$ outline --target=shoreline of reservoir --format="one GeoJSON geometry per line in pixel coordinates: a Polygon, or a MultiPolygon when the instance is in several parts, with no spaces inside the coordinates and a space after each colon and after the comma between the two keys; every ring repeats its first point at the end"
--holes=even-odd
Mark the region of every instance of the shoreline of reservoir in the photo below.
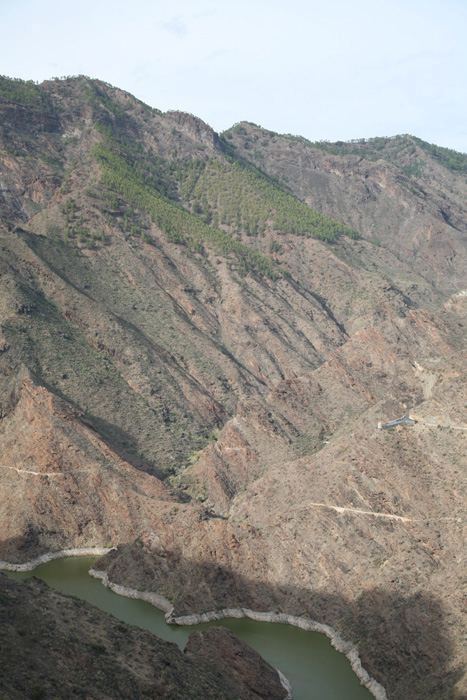
{"type": "Polygon", "coordinates": [[[0,570],[15,572],[28,572],[33,570],[42,564],[58,559],[77,556],[102,556],[116,548],[114,547],[99,547],[76,548],[72,548],[64,550],[59,550],[55,552],[49,552],[39,556],[27,562],[21,563],[12,563],[4,561],[0,561],[0,570]]]}
{"type": "Polygon", "coordinates": [[[129,588],[110,581],[107,572],[90,568],[89,575],[100,580],[103,585],[119,595],[144,601],[149,603],[164,612],[167,624],[189,626],[232,618],[248,618],[258,622],[286,624],[305,630],[325,634],[330,640],[333,647],[340,653],[344,654],[351,664],[352,669],[362,685],[367,688],[376,700],[387,700],[386,689],[363,668],[356,646],[350,642],[344,640],[334,628],[303,617],[294,616],[283,613],[253,611],[248,608],[230,608],[178,617],[173,615],[174,606],[168,599],[161,595],[156,593],[129,588]]]}
{"type": "MultiPolygon", "coordinates": [[[[253,611],[248,608],[229,608],[178,617],[173,615],[174,606],[166,597],[156,593],[129,588],[113,582],[109,579],[107,572],[95,570],[91,567],[88,572],[90,576],[101,581],[103,585],[118,595],[147,602],[164,613],[166,623],[181,626],[191,626],[230,618],[234,619],[246,618],[259,622],[286,624],[308,631],[321,633],[328,637],[334,649],[345,656],[349,661],[352,669],[362,685],[367,688],[376,700],[387,700],[386,690],[363,668],[356,646],[342,638],[338,631],[327,625],[305,618],[282,613],[253,611]]],[[[39,566],[57,559],[85,556],[101,556],[116,548],[94,547],[61,550],[47,553],[23,563],[12,563],[0,560],[0,570],[22,573],[30,572],[39,566]]],[[[284,700],[293,700],[292,686],[285,676],[278,670],[284,688],[288,694],[284,700]]]]}

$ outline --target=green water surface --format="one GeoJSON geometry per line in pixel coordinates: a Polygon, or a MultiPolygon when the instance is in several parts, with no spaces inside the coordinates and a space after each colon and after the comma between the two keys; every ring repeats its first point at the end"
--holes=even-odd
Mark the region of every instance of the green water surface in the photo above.
{"type": "Polygon", "coordinates": [[[58,559],[37,567],[34,571],[25,573],[9,573],[13,578],[22,579],[34,576],[40,578],[58,591],[76,596],[128,623],[149,630],[161,638],[175,643],[183,650],[191,631],[214,625],[226,626],[260,653],[270,663],[283,672],[293,685],[295,700],[375,700],[368,690],[361,685],[345,656],[334,650],[328,638],[323,634],[305,631],[288,625],[258,622],[247,619],[226,619],[222,621],[193,626],[167,625],[163,613],[148,603],[120,596],[105,588],[100,581],[89,576],[87,571],[98,558],[86,556],[58,559]]]}

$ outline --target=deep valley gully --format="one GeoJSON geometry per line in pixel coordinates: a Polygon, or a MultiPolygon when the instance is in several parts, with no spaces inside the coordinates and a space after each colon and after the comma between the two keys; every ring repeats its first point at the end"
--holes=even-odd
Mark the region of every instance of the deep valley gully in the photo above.
{"type": "MultiPolygon", "coordinates": [[[[104,585],[102,581],[89,575],[89,571],[98,556],[70,556],[43,563],[28,571],[8,572],[14,578],[25,578],[35,576],[42,579],[50,586],[64,593],[74,595],[115,616],[125,622],[149,630],[161,638],[175,643],[183,650],[191,631],[213,625],[221,625],[227,627],[258,651],[270,663],[281,671],[291,683],[295,700],[372,700],[376,697],[381,700],[386,697],[385,690],[373,680],[372,693],[361,684],[345,655],[336,651],[325,634],[314,631],[309,631],[287,624],[255,621],[244,617],[240,619],[228,618],[196,625],[168,624],[163,611],[146,601],[129,597],[132,591],[127,591],[125,596],[119,595],[104,585]]],[[[366,672],[360,668],[360,676],[366,672]]]]}

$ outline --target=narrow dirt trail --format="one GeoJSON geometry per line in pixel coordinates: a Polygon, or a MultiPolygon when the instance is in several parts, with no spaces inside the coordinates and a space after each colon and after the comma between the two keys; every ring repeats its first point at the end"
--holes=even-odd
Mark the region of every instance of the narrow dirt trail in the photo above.
{"type": "Polygon", "coordinates": [[[70,471],[58,472],[41,472],[13,467],[5,465],[0,465],[0,468],[16,471],[19,475],[20,473],[39,476],[46,476],[53,477],[79,473],[89,473],[94,470],[88,469],[83,469],[70,471]]]}
{"type": "Polygon", "coordinates": [[[321,503],[316,503],[310,502],[307,506],[330,509],[342,514],[347,512],[359,515],[369,516],[394,520],[407,523],[433,521],[433,520],[440,521],[457,521],[461,518],[453,517],[431,518],[430,517],[418,518],[410,518],[403,516],[396,515],[350,508],[321,503]]]}

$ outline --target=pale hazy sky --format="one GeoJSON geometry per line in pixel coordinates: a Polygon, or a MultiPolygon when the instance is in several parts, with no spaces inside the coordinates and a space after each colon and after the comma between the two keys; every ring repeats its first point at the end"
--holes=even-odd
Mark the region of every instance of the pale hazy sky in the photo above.
{"type": "Polygon", "coordinates": [[[251,121],[278,132],[304,135],[311,140],[334,140],[410,133],[436,144],[467,152],[467,0],[326,0],[173,0],[169,2],[142,0],[0,0],[2,39],[0,47],[0,74],[40,81],[55,76],[83,74],[103,80],[128,91],[145,102],[162,110],[179,109],[196,114],[219,132],[242,120],[251,121]]]}

